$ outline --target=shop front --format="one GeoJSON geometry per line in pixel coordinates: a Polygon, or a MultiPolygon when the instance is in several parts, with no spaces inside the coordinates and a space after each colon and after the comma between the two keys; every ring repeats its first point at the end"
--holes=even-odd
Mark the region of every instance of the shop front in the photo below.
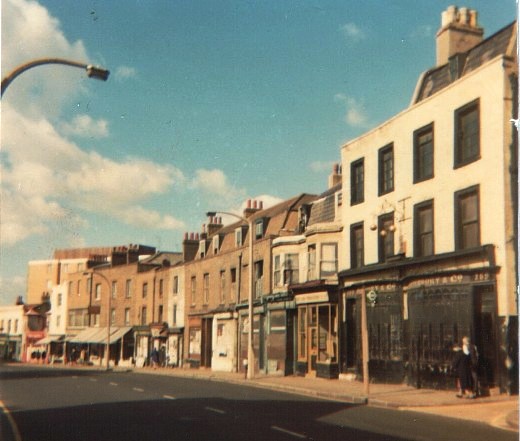
{"type": "Polygon", "coordinates": [[[179,327],[178,327],[168,329],[167,350],[167,361],[166,365],[169,367],[182,367],[183,363],[183,357],[182,359],[183,349],[183,345],[184,329],[179,327]]]}
{"type": "Polygon", "coordinates": [[[488,246],[475,249],[418,259],[403,259],[386,264],[380,264],[367,268],[341,272],[340,279],[343,287],[342,298],[341,343],[342,351],[340,355],[342,372],[361,376],[362,368],[362,296],[365,296],[368,338],[369,366],[370,381],[379,382],[407,383],[418,388],[454,389],[456,379],[451,367],[455,346],[460,345],[463,337],[468,335],[477,347],[479,354],[479,381],[484,394],[494,387],[501,386],[498,376],[501,345],[499,335],[501,329],[497,312],[497,289],[496,276],[498,269],[494,266],[493,249],[488,246]]]}
{"type": "MultiPolygon", "coordinates": [[[[296,370],[297,375],[326,378],[338,378],[339,374],[338,341],[338,310],[336,284],[324,290],[302,293],[299,288],[292,288],[295,294],[294,299],[297,308],[296,329],[297,340],[296,349],[297,353],[296,370]]],[[[326,288],[322,285],[321,289],[326,288]]]]}
{"type": "Polygon", "coordinates": [[[237,372],[237,317],[236,313],[230,312],[221,312],[215,314],[213,318],[213,327],[212,331],[213,339],[213,351],[211,364],[212,370],[228,372],[237,372]]]}
{"type": "Polygon", "coordinates": [[[188,319],[187,351],[186,357],[186,361],[189,366],[193,368],[197,368],[201,366],[202,338],[202,316],[189,316],[188,319]]]}

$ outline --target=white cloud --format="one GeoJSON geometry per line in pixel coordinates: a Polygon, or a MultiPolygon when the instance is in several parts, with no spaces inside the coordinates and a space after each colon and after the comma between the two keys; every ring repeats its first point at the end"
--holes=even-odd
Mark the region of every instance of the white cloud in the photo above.
{"type": "MultiPolygon", "coordinates": [[[[64,58],[68,60],[98,64],[88,57],[82,40],[71,43],[64,37],[59,20],[51,16],[45,8],[36,2],[24,0],[5,0],[2,4],[2,35],[10,38],[2,38],[2,70],[4,76],[18,66],[33,60],[44,58],[64,58]]],[[[44,65],[28,70],[14,80],[2,98],[3,103],[8,102],[17,109],[23,109],[26,115],[33,115],[45,114],[50,118],[57,116],[61,112],[63,104],[86,92],[88,81],[83,81],[86,76],[84,70],[58,65],[44,65]]]]}
{"type": "Polygon", "coordinates": [[[210,170],[206,169],[199,169],[195,171],[195,176],[191,183],[191,188],[201,191],[210,195],[217,196],[223,199],[225,204],[228,204],[238,200],[242,201],[245,197],[245,192],[243,189],[239,189],[232,185],[223,171],[219,169],[214,169],[210,170]]]}
{"type": "Polygon", "coordinates": [[[115,78],[119,81],[126,80],[124,79],[134,78],[137,76],[137,72],[135,68],[127,66],[119,66],[116,70],[114,74],[115,78]]]}
{"type": "Polygon", "coordinates": [[[369,120],[368,116],[364,108],[363,104],[354,98],[339,93],[335,95],[334,100],[336,102],[342,103],[346,109],[345,120],[348,125],[355,127],[367,127],[369,120]]]}
{"type": "Polygon", "coordinates": [[[47,120],[27,118],[5,104],[2,125],[2,142],[4,154],[8,159],[3,170],[2,203],[2,240],[5,245],[12,245],[32,235],[48,234],[51,229],[59,226],[72,236],[87,226],[81,219],[81,212],[113,216],[120,221],[129,225],[167,229],[181,228],[183,224],[170,216],[161,216],[156,212],[142,208],[141,203],[149,198],[169,192],[175,184],[181,184],[185,181],[182,172],[170,165],[159,164],[140,158],[124,158],[118,162],[101,156],[94,152],[84,152],[74,143],[62,137],[47,120]]]}
{"type": "Polygon", "coordinates": [[[365,32],[361,29],[354,23],[350,22],[345,24],[340,27],[340,30],[347,40],[356,42],[366,38],[366,36],[365,32]]]}
{"type": "Polygon", "coordinates": [[[61,130],[64,134],[82,137],[101,138],[107,137],[109,134],[107,121],[103,119],[95,120],[88,115],[78,115],[69,123],[61,123],[61,130]]]}

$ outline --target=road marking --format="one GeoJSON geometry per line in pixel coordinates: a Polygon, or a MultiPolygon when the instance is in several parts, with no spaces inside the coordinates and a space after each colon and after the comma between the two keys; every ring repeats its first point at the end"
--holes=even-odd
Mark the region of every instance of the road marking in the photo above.
{"type": "Polygon", "coordinates": [[[144,389],[135,387],[134,386],[133,390],[139,392],[144,392],[144,389]]]}
{"type": "Polygon", "coordinates": [[[295,437],[302,439],[306,439],[307,437],[307,436],[302,434],[287,430],[277,426],[271,426],[271,429],[284,433],[288,434],[295,437]]]}
{"type": "Polygon", "coordinates": [[[163,395],[163,398],[173,400],[177,399],[176,398],[170,395],[163,395]]]}
{"type": "Polygon", "coordinates": [[[210,407],[205,407],[205,409],[213,412],[221,414],[225,414],[226,412],[223,410],[210,407]]]}
{"type": "Polygon", "coordinates": [[[5,404],[0,399],[0,407],[5,415],[11,427],[14,437],[15,441],[22,441],[22,439],[17,425],[9,410],[5,404]]]}
{"type": "Polygon", "coordinates": [[[89,380],[92,382],[96,382],[99,381],[95,378],[90,378],[89,380]]]}
{"type": "Polygon", "coordinates": [[[114,386],[118,386],[118,383],[112,382],[110,382],[109,385],[114,386]]]}

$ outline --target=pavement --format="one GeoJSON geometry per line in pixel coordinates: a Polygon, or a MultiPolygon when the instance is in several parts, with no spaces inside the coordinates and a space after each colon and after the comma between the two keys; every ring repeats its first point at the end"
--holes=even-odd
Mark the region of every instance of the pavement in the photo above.
{"type": "MultiPolygon", "coordinates": [[[[402,384],[384,384],[370,383],[368,396],[364,391],[363,383],[355,380],[314,378],[295,376],[279,376],[255,375],[255,379],[246,379],[243,373],[218,372],[203,368],[196,369],[184,368],[117,368],[113,371],[131,371],[137,374],[153,374],[226,382],[276,390],[348,403],[391,408],[432,414],[464,420],[482,422],[506,430],[519,432],[519,412],[518,395],[494,394],[490,396],[473,399],[457,398],[455,390],[418,389],[402,384]]],[[[71,366],[53,365],[39,365],[39,367],[58,368],[71,368],[71,366]]],[[[76,366],[72,368],[98,370],[99,367],[83,367],[76,366]]]]}

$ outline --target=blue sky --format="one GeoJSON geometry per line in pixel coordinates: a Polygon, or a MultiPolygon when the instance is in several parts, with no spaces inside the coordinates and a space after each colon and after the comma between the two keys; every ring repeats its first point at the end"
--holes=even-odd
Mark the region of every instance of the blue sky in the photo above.
{"type": "MultiPolygon", "coordinates": [[[[112,71],[107,83],[89,80],[81,70],[62,66],[43,66],[27,71],[12,83],[2,99],[2,191],[0,305],[13,303],[17,295],[24,295],[28,261],[50,258],[55,248],[143,243],[162,250],[179,251],[184,232],[200,231],[207,210],[240,211],[247,198],[263,200],[266,206],[303,192],[318,194],[325,190],[332,164],[340,159],[340,146],[408,106],[418,75],[435,64],[435,34],[440,24],[440,15],[452,2],[411,0],[221,1],[62,1],[3,0],[2,5],[2,78],[18,65],[35,58],[58,57],[103,65],[112,71]]],[[[486,37],[516,19],[516,0],[468,1],[460,5],[476,9],[486,37]]]]}

